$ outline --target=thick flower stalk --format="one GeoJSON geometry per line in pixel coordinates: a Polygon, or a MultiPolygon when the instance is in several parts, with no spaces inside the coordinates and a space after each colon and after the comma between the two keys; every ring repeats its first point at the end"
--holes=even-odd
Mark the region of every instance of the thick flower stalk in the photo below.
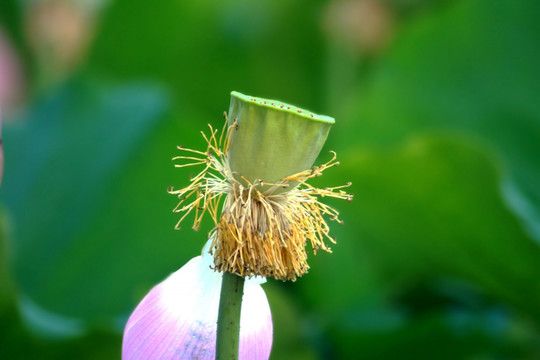
{"type": "Polygon", "coordinates": [[[173,158],[179,162],[175,167],[202,166],[202,170],[191,179],[190,185],[181,189],[170,188],[169,192],[178,196],[180,201],[174,211],[184,213],[176,227],[191,213],[195,213],[193,228],[198,229],[205,213],[209,213],[216,227],[210,233],[214,235],[210,251],[214,256],[214,270],[221,272],[229,272],[243,277],[260,276],[293,281],[307,272],[309,268],[305,246],[309,242],[314,252],[320,249],[331,252],[325,241],[334,242],[324,216],[334,221],[341,222],[335,209],[319,201],[319,197],[329,197],[351,200],[352,195],[344,191],[350,184],[320,189],[309,184],[308,180],[322,175],[326,169],[339,165],[335,153],[330,152],[330,160],[319,166],[311,167],[319,153],[334,119],[315,114],[280,102],[249,97],[233,91],[229,115],[225,115],[226,123],[221,133],[211,127],[208,134],[202,133],[207,145],[206,152],[179,147],[185,154],[173,158]]]}

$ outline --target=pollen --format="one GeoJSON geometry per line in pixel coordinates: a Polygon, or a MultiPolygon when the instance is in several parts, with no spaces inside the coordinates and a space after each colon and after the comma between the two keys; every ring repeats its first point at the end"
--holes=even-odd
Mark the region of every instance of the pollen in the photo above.
{"type": "Polygon", "coordinates": [[[210,134],[202,133],[208,147],[205,152],[178,147],[185,155],[173,157],[173,161],[181,161],[176,167],[200,166],[204,169],[191,179],[191,183],[187,187],[180,189],[169,188],[167,192],[177,195],[180,200],[174,212],[183,213],[175,228],[180,229],[180,223],[191,213],[195,214],[193,228],[198,229],[205,214],[209,213],[215,225],[208,235],[213,238],[210,252],[214,255],[214,270],[222,272],[226,271],[242,276],[261,276],[294,281],[309,270],[306,247],[309,243],[314,253],[320,250],[332,252],[327,243],[336,243],[329,234],[330,230],[326,220],[342,223],[337,210],[319,201],[320,197],[330,197],[352,201],[353,195],[343,190],[351,184],[321,189],[311,186],[307,181],[312,178],[321,176],[326,169],[338,165],[335,152],[330,152],[331,159],[326,163],[286,177],[275,183],[268,183],[261,180],[250,182],[241,175],[230,170],[227,154],[233,133],[239,129],[236,120],[229,126],[227,121],[220,135],[209,124],[210,134]],[[288,191],[275,193],[276,189],[288,188],[288,191]]]}

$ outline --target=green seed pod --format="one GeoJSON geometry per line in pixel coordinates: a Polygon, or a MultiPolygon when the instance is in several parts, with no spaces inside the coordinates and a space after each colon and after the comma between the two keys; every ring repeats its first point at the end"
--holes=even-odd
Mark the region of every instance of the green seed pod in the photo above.
{"type": "MultiPolygon", "coordinates": [[[[233,133],[228,151],[228,159],[230,168],[237,177],[242,177],[252,184],[261,179],[264,183],[278,183],[281,179],[308,169],[313,165],[328,135],[331,125],[335,122],[333,118],[316,114],[282,102],[247,96],[237,92],[233,91],[228,116],[229,125],[237,124],[238,128],[233,133]]],[[[278,188],[272,193],[278,193],[287,190],[282,188],[278,188]]]]}

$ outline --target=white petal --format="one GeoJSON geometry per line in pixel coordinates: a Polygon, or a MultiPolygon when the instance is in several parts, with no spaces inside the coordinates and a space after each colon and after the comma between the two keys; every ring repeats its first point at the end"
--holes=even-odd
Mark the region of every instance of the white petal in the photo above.
{"type": "MultiPolygon", "coordinates": [[[[140,303],[130,317],[124,331],[122,360],[187,359],[196,359],[209,360],[214,359],[217,315],[222,276],[209,268],[208,262],[198,256],[151,290],[140,303]]],[[[248,280],[245,285],[241,317],[240,344],[240,360],[249,360],[268,359],[272,342],[272,323],[269,305],[263,290],[257,282],[248,280]]]]}

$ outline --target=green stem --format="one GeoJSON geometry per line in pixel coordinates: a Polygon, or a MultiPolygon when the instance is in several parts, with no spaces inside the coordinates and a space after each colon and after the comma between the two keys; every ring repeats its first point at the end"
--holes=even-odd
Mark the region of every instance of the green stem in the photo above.
{"type": "Polygon", "coordinates": [[[216,355],[215,360],[237,360],[239,352],[240,319],[244,282],[244,278],[225,271],[223,275],[217,324],[216,355]]]}

